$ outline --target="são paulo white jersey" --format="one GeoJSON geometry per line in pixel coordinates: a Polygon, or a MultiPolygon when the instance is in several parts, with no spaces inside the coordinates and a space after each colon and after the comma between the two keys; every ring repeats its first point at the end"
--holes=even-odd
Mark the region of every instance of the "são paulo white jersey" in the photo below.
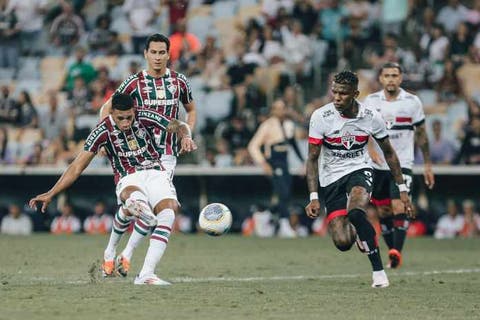
{"type": "Polygon", "coordinates": [[[356,118],[344,118],[335,108],[332,102],[314,111],[311,117],[309,132],[309,143],[318,145],[322,143],[319,166],[319,174],[320,186],[324,187],[336,181],[342,177],[354,171],[364,168],[372,168],[368,161],[367,143],[370,135],[380,140],[388,137],[385,124],[381,116],[374,108],[368,107],[363,104],[359,104],[359,111],[356,118]]]}
{"type": "MultiPolygon", "coordinates": [[[[382,116],[385,122],[391,143],[393,148],[397,154],[402,168],[412,169],[414,157],[414,126],[420,125],[425,122],[425,117],[422,104],[419,98],[415,95],[407,92],[400,88],[400,92],[396,100],[392,101],[387,101],[383,90],[369,95],[365,99],[364,104],[377,110],[382,116]]],[[[380,170],[390,170],[383,156],[383,153],[377,143],[374,143],[376,151],[380,155],[383,160],[382,164],[377,164],[370,160],[373,167],[380,170]]]]}

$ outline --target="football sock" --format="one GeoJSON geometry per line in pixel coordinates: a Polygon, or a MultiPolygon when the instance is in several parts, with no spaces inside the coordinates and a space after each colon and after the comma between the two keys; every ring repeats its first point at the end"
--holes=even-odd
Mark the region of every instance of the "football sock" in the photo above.
{"type": "Polygon", "coordinates": [[[383,270],[383,267],[381,259],[377,240],[375,230],[371,224],[366,217],[366,213],[360,209],[356,208],[348,211],[348,217],[350,221],[355,227],[359,238],[367,254],[372,266],[373,271],[378,271],[383,270]]]}
{"type": "Polygon", "coordinates": [[[130,261],[133,254],[134,249],[138,246],[145,236],[147,236],[151,228],[142,221],[139,219],[137,219],[134,225],[134,228],[125,248],[122,252],[121,255],[130,261]]]}
{"type": "Polygon", "coordinates": [[[116,248],[123,234],[127,230],[131,223],[134,217],[126,216],[121,206],[115,215],[113,223],[112,229],[107,247],[104,252],[104,260],[114,260],[116,248]]]}
{"type": "Polygon", "coordinates": [[[382,234],[383,237],[389,249],[392,249],[394,246],[394,239],[393,241],[394,233],[394,226],[393,217],[387,217],[383,218],[380,218],[379,221],[381,226],[382,234]]]}
{"type": "Polygon", "coordinates": [[[175,214],[173,209],[168,208],[161,211],[157,216],[157,220],[158,222],[150,238],[150,243],[142,269],[140,273],[140,277],[153,274],[157,265],[161,259],[164,253],[168,243],[169,238],[175,218],[175,214]]]}
{"type": "Polygon", "coordinates": [[[402,249],[404,244],[409,224],[409,221],[406,214],[404,213],[400,213],[402,214],[398,214],[394,215],[393,220],[394,227],[393,240],[393,248],[397,249],[400,253],[402,249]]]}

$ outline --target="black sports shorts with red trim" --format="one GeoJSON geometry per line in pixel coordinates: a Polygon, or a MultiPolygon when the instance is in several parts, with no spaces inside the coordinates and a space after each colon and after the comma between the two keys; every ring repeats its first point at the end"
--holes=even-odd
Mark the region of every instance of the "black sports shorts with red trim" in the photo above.
{"type": "MultiPolygon", "coordinates": [[[[390,205],[392,199],[400,199],[400,193],[398,188],[390,171],[373,169],[373,185],[372,190],[371,203],[377,206],[390,205]]],[[[408,188],[411,190],[412,180],[412,169],[402,168],[402,172],[404,181],[408,188]]],[[[409,193],[410,196],[410,190],[409,193]]]]}
{"type": "Polygon", "coordinates": [[[326,209],[327,219],[327,223],[339,216],[344,216],[348,214],[346,210],[347,206],[348,196],[352,188],[356,186],[360,186],[366,189],[367,193],[371,193],[372,187],[372,169],[368,168],[363,168],[350,173],[336,181],[325,187],[321,187],[320,189],[326,209]]]}

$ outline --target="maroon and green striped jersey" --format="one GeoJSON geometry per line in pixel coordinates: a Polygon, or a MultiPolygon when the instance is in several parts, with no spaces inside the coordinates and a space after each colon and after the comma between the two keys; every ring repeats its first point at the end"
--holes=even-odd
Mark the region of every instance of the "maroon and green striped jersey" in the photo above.
{"type": "Polygon", "coordinates": [[[154,130],[160,130],[165,131],[170,121],[167,117],[152,110],[142,110],[138,109],[135,113],[135,118],[130,128],[125,131],[120,130],[116,125],[111,115],[104,118],[91,132],[87,138],[84,145],[84,150],[97,153],[101,147],[105,147],[109,159],[114,173],[115,185],[123,177],[137,171],[149,169],[164,170],[160,160],[161,155],[157,149],[154,140],[154,130]]]}
{"type": "MultiPolygon", "coordinates": [[[[145,69],[136,74],[132,75],[128,78],[118,87],[117,92],[128,94],[134,98],[137,108],[151,109],[170,118],[178,119],[180,102],[184,104],[191,103],[193,100],[191,88],[188,79],[182,74],[174,71],[167,68],[165,75],[159,78],[155,78],[147,74],[145,69]]],[[[176,133],[169,133],[160,129],[156,129],[154,133],[157,147],[160,153],[164,154],[177,156],[179,149],[177,135],[176,133]]]]}

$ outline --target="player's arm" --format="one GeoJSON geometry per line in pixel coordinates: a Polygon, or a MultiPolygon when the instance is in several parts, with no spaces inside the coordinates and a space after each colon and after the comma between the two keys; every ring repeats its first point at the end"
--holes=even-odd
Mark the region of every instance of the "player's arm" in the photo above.
{"type": "Polygon", "coordinates": [[[376,140],[382,151],[384,155],[386,161],[390,169],[395,182],[399,189],[400,193],[400,197],[405,206],[406,212],[408,216],[414,218],[414,214],[410,200],[408,194],[408,188],[405,183],[402,175],[400,163],[398,159],[397,155],[392,146],[387,135],[386,137],[376,140]]]}
{"type": "Polygon", "coordinates": [[[110,97],[102,106],[99,113],[100,117],[100,120],[104,119],[107,116],[111,113],[112,103],[112,98],[110,97]]]}
{"type": "Polygon", "coordinates": [[[425,183],[429,189],[432,189],[435,183],[434,176],[432,169],[432,165],[430,157],[429,144],[428,138],[424,122],[415,127],[415,142],[419,147],[422,153],[424,161],[424,179],[425,183]]]}
{"type": "Polygon", "coordinates": [[[374,146],[375,142],[372,137],[369,137],[368,143],[367,145],[368,153],[373,162],[380,165],[381,164],[383,163],[383,159],[382,158],[374,146]]]}
{"type": "Polygon", "coordinates": [[[309,204],[305,208],[307,215],[311,218],[315,218],[319,216],[320,212],[320,203],[318,197],[318,186],[319,174],[318,161],[320,154],[322,145],[320,141],[316,141],[313,144],[311,140],[308,147],[308,153],[306,163],[306,171],[307,185],[309,192],[310,196],[310,200],[309,204]]]}
{"type": "Polygon", "coordinates": [[[247,147],[250,155],[256,164],[262,167],[265,173],[270,176],[273,174],[272,168],[265,158],[261,150],[262,145],[264,145],[266,140],[267,134],[267,128],[264,122],[258,129],[250,141],[247,147]]]}
{"type": "Polygon", "coordinates": [[[77,156],[74,161],[70,164],[56,183],[48,192],[38,195],[29,201],[29,206],[33,209],[37,210],[37,203],[42,203],[41,211],[44,212],[54,196],[55,196],[66,189],[74,183],[89,164],[95,156],[95,153],[88,151],[82,150],[77,156]]]}
{"type": "Polygon", "coordinates": [[[197,117],[196,112],[196,108],[195,103],[193,100],[192,102],[186,103],[183,104],[187,113],[187,123],[191,130],[193,131],[195,129],[196,119],[197,117]]]}
{"type": "Polygon", "coordinates": [[[191,152],[197,149],[195,142],[193,141],[190,126],[186,123],[182,121],[176,119],[172,119],[168,125],[166,130],[170,132],[174,132],[178,134],[179,138],[181,138],[181,148],[180,153],[187,152],[191,152]]]}

